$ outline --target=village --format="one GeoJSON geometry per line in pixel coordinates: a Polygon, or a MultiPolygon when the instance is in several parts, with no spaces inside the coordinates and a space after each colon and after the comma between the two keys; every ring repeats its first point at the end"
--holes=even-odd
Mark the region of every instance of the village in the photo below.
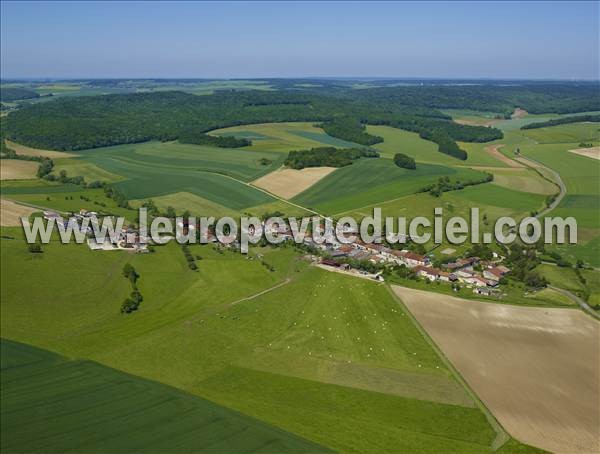
{"type": "MultiPolygon", "coordinates": [[[[367,243],[359,239],[349,244],[340,243],[334,234],[323,235],[323,242],[317,242],[308,234],[301,243],[313,253],[313,261],[322,268],[383,282],[383,271],[388,266],[403,266],[413,271],[416,276],[431,282],[440,282],[461,284],[472,289],[474,293],[488,296],[497,292],[501,279],[511,271],[502,264],[503,258],[494,252],[492,260],[483,260],[478,257],[459,258],[443,265],[439,268],[433,266],[431,258],[426,255],[418,254],[407,249],[393,249],[379,242],[367,243]],[[366,271],[363,266],[352,266],[356,264],[374,264],[375,272],[366,271]]],[[[137,229],[131,226],[125,227],[120,231],[115,242],[108,238],[103,242],[97,242],[93,235],[92,227],[81,228],[82,220],[88,217],[91,223],[97,222],[97,213],[81,209],[78,213],[74,213],[66,218],[53,211],[44,211],[44,219],[53,221],[63,229],[72,228],[77,224],[82,232],[86,234],[88,247],[95,251],[105,251],[122,250],[139,253],[146,253],[150,251],[148,247],[152,239],[142,237],[137,229]]],[[[290,227],[273,225],[263,223],[262,228],[264,233],[281,237],[284,242],[294,241],[290,227]]],[[[214,230],[210,229],[199,238],[201,243],[219,243],[214,230]]],[[[240,249],[240,244],[237,240],[222,246],[226,248],[240,249]]],[[[180,220],[177,226],[187,233],[190,226],[180,220]]],[[[244,233],[251,235],[255,233],[252,228],[244,233]]],[[[345,229],[344,234],[357,234],[345,229]]],[[[403,242],[409,242],[410,238],[406,237],[403,242]]]]}

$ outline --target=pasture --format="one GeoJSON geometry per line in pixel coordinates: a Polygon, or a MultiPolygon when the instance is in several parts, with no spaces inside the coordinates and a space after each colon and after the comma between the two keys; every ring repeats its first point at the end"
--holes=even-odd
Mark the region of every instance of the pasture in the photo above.
{"type": "Polygon", "coordinates": [[[574,309],[544,309],[491,304],[394,286],[394,291],[509,433],[522,441],[549,451],[563,453],[585,453],[598,452],[600,436],[600,411],[597,403],[600,398],[600,378],[597,362],[600,352],[597,340],[600,333],[600,324],[582,312],[574,309]]]}
{"type": "Polygon", "coordinates": [[[133,255],[120,252],[105,254],[90,251],[85,245],[45,244],[43,254],[30,255],[16,230],[2,230],[18,239],[0,239],[3,268],[0,290],[3,304],[2,331],[4,337],[44,347],[71,357],[83,357],[123,371],[175,387],[254,417],[324,446],[341,451],[356,452],[375,447],[383,451],[436,449],[441,451],[490,452],[495,433],[483,415],[382,284],[324,271],[299,260],[292,249],[253,249],[250,258],[259,252],[276,269],[271,273],[257,260],[248,260],[237,252],[216,252],[212,246],[190,246],[192,254],[200,256],[197,273],[188,269],[182,252],[176,243],[157,248],[153,254],[133,255]],[[140,311],[130,316],[119,315],[118,307],[130,288],[120,269],[129,261],[140,275],[139,286],[144,298],[140,311]]]}
{"type": "Polygon", "coordinates": [[[12,180],[35,179],[39,165],[37,162],[12,159],[2,159],[0,162],[0,180],[12,180]]]}
{"type": "Polygon", "coordinates": [[[2,414],[1,422],[2,436],[0,444],[3,452],[30,452],[38,450],[49,452],[79,451],[84,452],[131,452],[137,450],[148,452],[186,452],[195,451],[281,453],[326,452],[325,448],[277,428],[173,388],[126,374],[90,361],[72,360],[35,347],[2,339],[0,343],[1,352],[2,414]],[[122,432],[127,427],[127,436],[122,432]]]}

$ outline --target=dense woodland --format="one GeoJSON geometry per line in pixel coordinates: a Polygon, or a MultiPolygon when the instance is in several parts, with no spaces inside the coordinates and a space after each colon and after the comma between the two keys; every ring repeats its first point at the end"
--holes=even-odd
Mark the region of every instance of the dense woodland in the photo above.
{"type": "Polygon", "coordinates": [[[200,145],[206,145],[224,148],[236,148],[248,146],[252,144],[251,140],[244,138],[238,138],[231,136],[215,136],[204,133],[200,133],[195,131],[183,131],[178,137],[179,142],[200,145]]]}
{"type": "Polygon", "coordinates": [[[494,111],[507,115],[517,106],[534,113],[591,111],[600,109],[600,97],[596,84],[542,83],[510,86],[485,84],[468,86],[452,85],[387,86],[358,90],[350,88],[347,81],[315,81],[312,88],[299,88],[291,81],[268,81],[280,90],[270,91],[220,91],[206,97],[177,91],[60,98],[50,102],[32,104],[10,114],[4,126],[6,137],[33,147],[70,151],[151,140],[173,140],[227,147],[248,146],[247,141],[230,137],[216,138],[204,134],[215,129],[246,124],[269,122],[306,121],[321,123],[324,130],[332,136],[364,145],[376,144],[381,139],[365,132],[365,124],[386,125],[415,132],[425,139],[437,143],[439,151],[460,159],[466,159],[467,153],[458,147],[456,141],[485,142],[502,138],[502,132],[495,128],[461,125],[452,122],[450,116],[437,109],[466,109],[494,111]]]}
{"type": "Polygon", "coordinates": [[[399,167],[413,170],[416,169],[416,164],[415,160],[411,157],[401,153],[398,153],[394,155],[394,163],[399,167]]]}
{"type": "Polygon", "coordinates": [[[600,114],[593,114],[591,115],[580,115],[554,119],[543,122],[530,123],[520,128],[523,130],[540,128],[554,126],[571,123],[584,122],[600,122],[600,114]]]}
{"type": "Polygon", "coordinates": [[[339,117],[330,121],[322,123],[320,126],[328,135],[362,145],[368,146],[383,142],[383,138],[369,134],[365,130],[365,125],[355,118],[343,117],[339,117]]]}
{"type": "Polygon", "coordinates": [[[2,87],[0,90],[0,102],[10,102],[19,100],[37,98],[41,96],[38,93],[32,90],[24,88],[8,87],[2,87]]]}
{"type": "Polygon", "coordinates": [[[376,158],[380,156],[376,151],[368,149],[358,149],[354,148],[342,149],[337,149],[333,147],[318,147],[307,150],[290,151],[284,164],[294,169],[301,169],[309,167],[343,167],[352,164],[352,161],[361,158],[376,158]]]}

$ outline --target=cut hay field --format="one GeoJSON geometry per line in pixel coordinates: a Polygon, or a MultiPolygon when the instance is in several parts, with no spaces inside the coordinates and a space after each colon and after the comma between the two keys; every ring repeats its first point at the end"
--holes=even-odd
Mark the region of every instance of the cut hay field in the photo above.
{"type": "Polygon", "coordinates": [[[39,450],[46,452],[129,452],[140,450],[147,452],[187,452],[194,451],[275,453],[288,452],[327,452],[324,448],[287,432],[173,388],[126,374],[90,361],[73,360],[31,346],[2,339],[0,343],[1,353],[1,421],[2,436],[0,445],[3,452],[31,452],[39,450]]]}
{"type": "Polygon", "coordinates": [[[268,174],[252,182],[252,184],[278,196],[289,199],[306,190],[319,181],[337,169],[330,167],[311,167],[299,170],[288,168],[282,168],[268,174]]]}
{"type": "Polygon", "coordinates": [[[29,147],[13,142],[6,140],[7,147],[15,151],[19,155],[48,157],[46,158],[55,159],[66,158],[76,156],[75,154],[64,152],[47,150],[37,149],[29,147]]]}
{"type": "MultiPolygon", "coordinates": [[[[291,248],[256,250],[276,269],[272,273],[258,262],[233,252],[218,253],[210,246],[191,246],[192,254],[200,256],[197,273],[189,270],[180,247],[174,244],[156,248],[155,254],[132,255],[120,252],[105,254],[92,252],[84,245],[45,244],[43,254],[31,255],[22,240],[1,238],[0,254],[4,265],[1,277],[2,316],[0,320],[3,337],[52,350],[70,357],[88,359],[119,370],[169,385],[248,415],[329,448],[343,452],[386,451],[490,452],[496,435],[488,421],[383,285],[324,271],[299,260],[291,248]],[[119,314],[118,307],[129,291],[129,284],[121,275],[121,268],[129,261],[140,275],[138,285],[145,298],[139,311],[129,317],[119,314]]],[[[506,452],[527,448],[512,441],[504,447],[506,452]]],[[[3,231],[19,238],[16,228],[3,231]]]]}
{"type": "Polygon", "coordinates": [[[12,180],[35,179],[39,165],[37,162],[12,159],[2,159],[0,162],[0,180],[12,180]]]}
{"type": "Polygon", "coordinates": [[[588,157],[593,159],[600,160],[600,146],[596,146],[598,147],[580,148],[574,149],[569,151],[578,155],[588,157]]]}
{"type": "Polygon", "coordinates": [[[597,404],[600,398],[600,376],[598,367],[600,324],[580,311],[573,309],[544,309],[490,304],[394,286],[394,291],[509,433],[524,442],[556,453],[584,453],[597,452],[600,448],[600,408],[597,404]]]}
{"type": "Polygon", "coordinates": [[[27,217],[33,213],[39,210],[26,206],[15,203],[12,201],[1,198],[0,201],[0,226],[20,226],[21,224],[20,217],[27,217]]]}

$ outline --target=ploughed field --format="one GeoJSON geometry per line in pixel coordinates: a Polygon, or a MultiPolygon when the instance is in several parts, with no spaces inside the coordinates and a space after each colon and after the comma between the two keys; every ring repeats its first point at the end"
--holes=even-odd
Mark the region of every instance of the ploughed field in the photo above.
{"type": "Polygon", "coordinates": [[[600,323],[577,309],[534,308],[485,303],[395,286],[394,290],[418,321],[509,433],[524,442],[557,453],[584,453],[597,452],[600,448],[600,371],[598,362],[600,357],[600,323]]]}

